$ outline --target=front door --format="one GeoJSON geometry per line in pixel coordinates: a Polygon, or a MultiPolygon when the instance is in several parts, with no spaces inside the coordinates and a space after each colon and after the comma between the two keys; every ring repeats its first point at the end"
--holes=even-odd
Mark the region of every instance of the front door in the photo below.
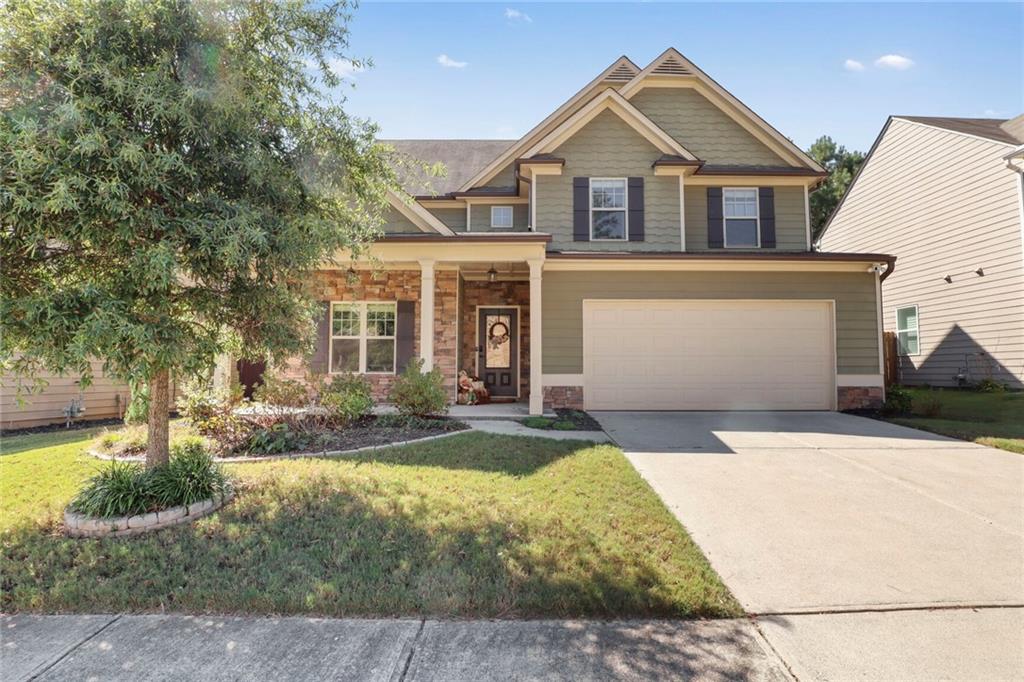
{"type": "Polygon", "coordinates": [[[518,393],[518,360],[519,344],[518,309],[502,307],[480,307],[478,311],[478,373],[492,397],[516,397],[518,393]]]}

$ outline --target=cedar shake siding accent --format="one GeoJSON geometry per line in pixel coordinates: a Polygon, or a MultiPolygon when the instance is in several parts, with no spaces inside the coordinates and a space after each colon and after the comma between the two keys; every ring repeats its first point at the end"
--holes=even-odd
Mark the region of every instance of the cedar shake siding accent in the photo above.
{"type": "Polygon", "coordinates": [[[654,175],[652,163],[662,155],[660,151],[611,111],[604,111],[554,151],[554,155],[566,160],[561,176],[540,176],[535,183],[536,197],[537,231],[552,233],[551,250],[624,251],[679,251],[681,242],[679,212],[678,178],[654,175]],[[577,177],[629,178],[641,176],[644,180],[645,206],[645,238],[644,242],[622,241],[575,241],[573,235],[573,180],[577,177]]]}
{"type": "Polygon", "coordinates": [[[790,165],[782,159],[697,91],[690,88],[644,88],[629,101],[698,158],[710,164],[732,164],[782,166],[790,165]]]}
{"type": "MultiPolygon", "coordinates": [[[[695,272],[552,271],[544,273],[543,319],[543,373],[548,374],[581,374],[583,370],[582,347],[583,299],[819,299],[836,301],[837,350],[837,373],[842,374],[879,374],[879,358],[875,288],[875,276],[869,273],[789,272],[728,272],[706,271],[695,272]]],[[[756,339],[751,339],[752,352],[756,352],[756,339]]]]}
{"type": "Polygon", "coordinates": [[[1002,159],[1014,146],[894,118],[887,127],[821,240],[824,251],[879,250],[899,255],[899,265],[882,287],[884,329],[896,331],[896,308],[918,305],[920,354],[900,357],[901,379],[903,383],[954,386],[959,372],[969,370],[968,381],[977,381],[988,376],[1018,388],[1024,387],[1024,258],[1022,242],[1020,178],[1002,159]]]}
{"type": "MultiPolygon", "coordinates": [[[[777,186],[772,188],[774,192],[775,226],[775,251],[807,251],[807,240],[803,187],[777,186]]],[[[707,187],[687,185],[685,189],[686,251],[709,251],[707,187]]],[[[826,249],[831,251],[849,249],[826,249]]]]}

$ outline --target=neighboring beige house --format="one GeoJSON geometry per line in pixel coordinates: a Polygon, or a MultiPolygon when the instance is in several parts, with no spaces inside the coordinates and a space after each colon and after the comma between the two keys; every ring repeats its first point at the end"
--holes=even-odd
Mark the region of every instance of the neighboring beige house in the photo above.
{"type": "Polygon", "coordinates": [[[897,116],[889,118],[863,165],[819,240],[824,250],[874,250],[899,254],[900,264],[883,288],[884,328],[898,335],[901,382],[945,386],[971,384],[989,378],[1020,388],[1024,387],[1024,244],[1022,183],[1024,115],[1011,120],[897,116]]]}
{"type": "Polygon", "coordinates": [[[395,376],[414,356],[439,369],[454,401],[459,370],[480,376],[495,397],[528,402],[530,413],[561,406],[595,409],[710,410],[741,409],[834,410],[878,405],[883,398],[879,290],[895,258],[873,253],[820,253],[811,250],[807,196],[827,174],[811,158],[678,52],[671,48],[644,68],[622,56],[519,140],[395,140],[394,146],[426,161],[446,163],[449,174],[427,193],[410,184],[411,196],[394,196],[384,235],[369,248],[372,259],[352,260],[343,253],[316,275],[315,288],[324,308],[315,355],[285,368],[292,377],[351,371],[366,374],[379,398],[386,396],[395,376]]]}
{"type": "MultiPolygon", "coordinates": [[[[74,401],[83,409],[73,421],[118,418],[123,416],[130,393],[127,385],[104,374],[101,361],[92,362],[93,380],[91,385],[83,389],[77,376],[61,376],[47,371],[37,376],[46,382],[46,386],[39,392],[23,392],[19,402],[17,378],[0,376],[0,429],[17,429],[66,422],[68,409],[74,401]]],[[[24,384],[26,388],[33,386],[30,380],[24,384]]]]}

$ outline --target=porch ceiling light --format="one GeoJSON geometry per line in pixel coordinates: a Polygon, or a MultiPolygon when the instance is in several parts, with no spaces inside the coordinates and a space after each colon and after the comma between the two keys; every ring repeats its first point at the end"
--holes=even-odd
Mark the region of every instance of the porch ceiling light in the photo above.
{"type": "Polygon", "coordinates": [[[492,263],[490,270],[487,271],[488,281],[491,282],[495,282],[497,277],[497,272],[492,263]]]}

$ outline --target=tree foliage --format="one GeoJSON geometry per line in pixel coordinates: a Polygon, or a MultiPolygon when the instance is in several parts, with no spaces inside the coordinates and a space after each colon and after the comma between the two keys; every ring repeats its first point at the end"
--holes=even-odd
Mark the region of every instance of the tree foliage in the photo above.
{"type": "Polygon", "coordinates": [[[828,136],[822,136],[815,141],[808,150],[808,154],[828,171],[829,175],[819,188],[810,195],[811,226],[813,239],[817,239],[829,218],[849,186],[865,157],[863,153],[858,151],[848,151],[843,145],[838,145],[828,136]]]}
{"type": "Polygon", "coordinates": [[[295,0],[22,0],[0,4],[0,253],[0,313],[4,323],[0,355],[10,369],[25,374],[41,366],[90,378],[89,358],[102,358],[109,373],[127,380],[148,381],[169,370],[179,376],[206,371],[217,354],[230,347],[244,356],[280,359],[304,350],[312,337],[314,308],[307,292],[310,271],[339,248],[359,251],[376,233],[400,160],[377,141],[374,125],[347,115],[336,89],[342,82],[330,66],[348,57],[348,3],[295,0]]]}

